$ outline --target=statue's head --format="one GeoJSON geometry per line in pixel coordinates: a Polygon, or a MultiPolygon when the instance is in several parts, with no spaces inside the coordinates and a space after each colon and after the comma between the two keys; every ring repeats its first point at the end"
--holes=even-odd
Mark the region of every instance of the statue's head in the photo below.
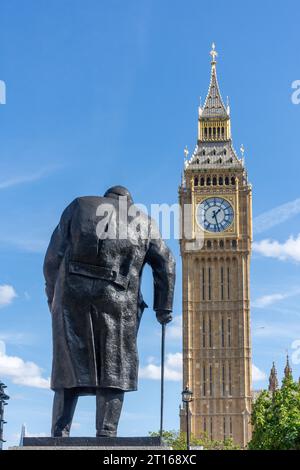
{"type": "Polygon", "coordinates": [[[104,197],[113,198],[113,199],[117,199],[120,197],[127,197],[129,203],[132,204],[133,204],[132,196],[131,195],[128,189],[122,186],[114,186],[110,188],[105,192],[104,197]]]}

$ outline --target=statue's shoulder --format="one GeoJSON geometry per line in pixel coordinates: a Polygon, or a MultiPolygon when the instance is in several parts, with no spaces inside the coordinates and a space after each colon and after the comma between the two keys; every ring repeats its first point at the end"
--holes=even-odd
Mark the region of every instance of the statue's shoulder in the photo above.
{"type": "Polygon", "coordinates": [[[105,202],[105,198],[100,196],[80,196],[82,197],[78,197],[73,201],[74,203],[74,205],[83,206],[97,206],[102,203],[105,202]]]}

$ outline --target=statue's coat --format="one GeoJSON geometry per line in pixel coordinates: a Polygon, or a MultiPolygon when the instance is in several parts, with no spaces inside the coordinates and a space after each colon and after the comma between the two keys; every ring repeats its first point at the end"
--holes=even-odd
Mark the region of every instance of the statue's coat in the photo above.
{"type": "MultiPolygon", "coordinates": [[[[105,230],[125,228],[127,220],[119,220],[118,200],[108,197],[92,197],[76,198],[64,211],[59,224],[52,236],[45,258],[44,271],[48,301],[52,315],[53,335],[53,362],[51,384],[53,390],[64,388],[79,388],[79,393],[95,393],[96,387],[114,387],[126,391],[136,390],[138,371],[137,334],[140,321],[145,306],[140,291],[141,275],[146,262],[152,267],[154,281],[154,310],[172,310],[175,275],[175,264],[172,254],[161,238],[155,239],[151,237],[145,239],[134,237],[127,239],[98,239],[95,228],[102,217],[95,215],[101,204],[114,204],[117,217],[109,220],[105,230]]],[[[141,230],[149,231],[152,222],[148,216],[142,213],[139,221],[141,230]]],[[[126,213],[126,219],[131,220],[126,213]]]]}

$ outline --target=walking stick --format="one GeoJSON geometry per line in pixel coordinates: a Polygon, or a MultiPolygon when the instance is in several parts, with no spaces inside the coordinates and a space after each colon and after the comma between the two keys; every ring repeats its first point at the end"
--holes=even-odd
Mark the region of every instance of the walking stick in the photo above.
{"type": "Polygon", "coordinates": [[[164,376],[165,356],[165,340],[166,324],[162,324],[162,330],[161,351],[161,397],[160,418],[160,438],[162,441],[163,433],[163,422],[164,402],[164,376]]]}

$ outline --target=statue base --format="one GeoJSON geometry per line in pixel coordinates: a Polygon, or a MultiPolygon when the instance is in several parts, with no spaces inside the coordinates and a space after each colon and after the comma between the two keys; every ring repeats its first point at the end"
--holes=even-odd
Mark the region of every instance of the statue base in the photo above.
{"type": "Polygon", "coordinates": [[[23,437],[23,446],[9,448],[12,450],[148,450],[169,449],[160,437],[53,437],[23,437]]]}

